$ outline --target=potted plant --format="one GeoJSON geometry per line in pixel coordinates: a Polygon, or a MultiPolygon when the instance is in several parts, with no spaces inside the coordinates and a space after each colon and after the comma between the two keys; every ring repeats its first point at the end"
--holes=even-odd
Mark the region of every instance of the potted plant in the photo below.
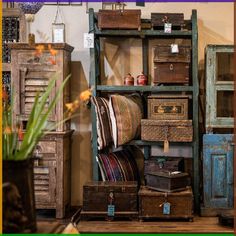
{"type": "MultiPolygon", "coordinates": [[[[26,129],[23,131],[21,123],[14,118],[12,114],[13,110],[13,101],[9,103],[8,97],[6,91],[3,90],[2,135],[2,144],[3,150],[2,154],[3,160],[3,182],[7,183],[8,182],[12,183],[16,186],[6,185],[5,191],[3,190],[4,201],[5,205],[3,205],[3,229],[7,233],[32,232],[36,232],[36,223],[35,204],[34,189],[33,166],[34,162],[33,157],[34,150],[38,142],[42,137],[55,128],[60,123],[70,119],[72,115],[79,106],[79,98],[86,98],[83,100],[88,100],[90,96],[90,90],[86,91],[79,96],[74,102],[65,105],[67,109],[64,120],[52,126],[48,127],[47,121],[51,113],[58,101],[65,85],[70,77],[66,78],[57,91],[53,99],[50,102],[49,97],[54,87],[56,82],[59,77],[56,75],[50,80],[46,89],[43,93],[36,96],[33,106],[28,119],[26,129]],[[10,208],[11,210],[11,215],[6,215],[10,208]],[[18,197],[21,196],[22,208],[18,197]],[[14,200],[12,197],[14,194],[14,200]],[[23,214],[22,207],[24,211],[23,214]]],[[[12,95],[11,97],[12,101],[14,99],[12,95]]]]}

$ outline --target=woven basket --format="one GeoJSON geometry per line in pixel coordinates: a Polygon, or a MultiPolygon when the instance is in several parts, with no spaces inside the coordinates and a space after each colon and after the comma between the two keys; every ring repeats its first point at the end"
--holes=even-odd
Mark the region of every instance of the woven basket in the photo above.
{"type": "Polygon", "coordinates": [[[181,120],[183,121],[175,120],[154,120],[145,119],[141,120],[141,138],[142,140],[151,141],[163,141],[167,140],[171,142],[191,142],[192,140],[193,133],[192,120],[181,120]]]}

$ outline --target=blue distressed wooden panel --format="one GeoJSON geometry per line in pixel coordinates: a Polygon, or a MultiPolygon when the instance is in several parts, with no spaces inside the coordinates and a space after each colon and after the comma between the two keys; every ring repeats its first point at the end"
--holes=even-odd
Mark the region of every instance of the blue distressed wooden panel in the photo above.
{"type": "Polygon", "coordinates": [[[229,208],[233,207],[233,134],[205,134],[203,138],[203,174],[204,196],[204,206],[212,208],[229,208]]]}

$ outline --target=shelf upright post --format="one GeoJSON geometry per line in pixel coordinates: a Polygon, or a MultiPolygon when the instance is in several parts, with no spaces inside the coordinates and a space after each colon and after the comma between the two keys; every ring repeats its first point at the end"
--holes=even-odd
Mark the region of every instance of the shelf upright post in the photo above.
{"type": "Polygon", "coordinates": [[[197,12],[196,10],[192,10],[192,61],[192,73],[193,93],[192,97],[193,109],[193,159],[193,172],[194,184],[193,188],[195,205],[195,212],[199,212],[200,207],[199,184],[199,134],[198,113],[198,102],[199,92],[198,71],[198,41],[197,20],[197,12]]]}
{"type": "MultiPolygon", "coordinates": [[[[92,115],[91,114],[92,124],[92,132],[91,130],[92,136],[92,154],[93,174],[93,180],[97,181],[98,179],[98,165],[96,161],[96,157],[98,153],[97,140],[96,118],[96,116],[95,107],[92,105],[91,109],[92,115]]],[[[89,84],[90,88],[93,88],[92,95],[95,96],[97,95],[97,77],[96,79],[97,74],[97,70],[96,61],[97,56],[96,45],[94,48],[90,48],[90,65],[89,80],[89,84]]],[[[95,32],[94,12],[94,10],[93,9],[89,9],[89,33],[95,32]]],[[[94,40],[96,37],[96,35],[94,35],[94,40]]]]}
{"type": "MultiPolygon", "coordinates": [[[[149,72],[148,68],[149,62],[148,54],[149,56],[148,51],[148,40],[145,36],[143,39],[142,37],[142,60],[143,68],[143,72],[148,78],[149,76],[149,72]]],[[[144,145],[144,156],[146,160],[150,157],[151,151],[151,147],[150,145],[146,145],[145,147],[144,145]]],[[[146,115],[147,113],[147,105],[146,108],[144,112],[146,115]]],[[[149,80],[148,82],[150,82],[149,80]]]]}

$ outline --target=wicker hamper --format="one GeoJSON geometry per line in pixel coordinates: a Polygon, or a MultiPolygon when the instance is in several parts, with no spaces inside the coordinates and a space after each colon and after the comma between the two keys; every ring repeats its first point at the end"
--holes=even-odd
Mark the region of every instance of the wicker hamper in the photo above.
{"type": "Polygon", "coordinates": [[[165,141],[167,140],[173,142],[191,142],[192,140],[193,133],[192,120],[180,120],[182,121],[176,120],[156,120],[142,119],[141,122],[141,138],[142,140],[151,141],[165,141]]]}

